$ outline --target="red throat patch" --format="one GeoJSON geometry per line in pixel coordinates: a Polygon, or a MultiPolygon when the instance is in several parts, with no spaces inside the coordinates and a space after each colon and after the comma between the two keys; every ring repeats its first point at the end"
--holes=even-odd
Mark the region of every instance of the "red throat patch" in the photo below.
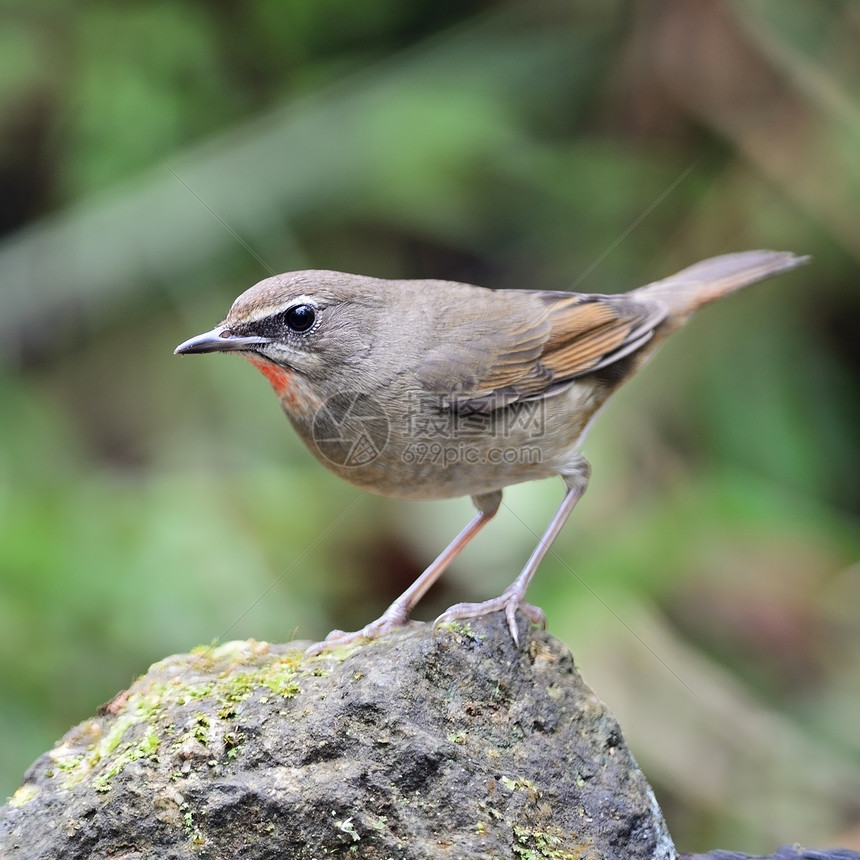
{"type": "Polygon", "coordinates": [[[289,412],[298,415],[305,415],[312,414],[321,407],[321,400],[301,376],[261,356],[252,354],[246,356],[248,361],[260,371],[267,378],[282,404],[289,412]]]}
{"type": "Polygon", "coordinates": [[[264,358],[254,355],[250,355],[246,359],[261,372],[269,381],[278,396],[289,400],[293,399],[290,394],[290,390],[294,376],[290,371],[264,358]]]}

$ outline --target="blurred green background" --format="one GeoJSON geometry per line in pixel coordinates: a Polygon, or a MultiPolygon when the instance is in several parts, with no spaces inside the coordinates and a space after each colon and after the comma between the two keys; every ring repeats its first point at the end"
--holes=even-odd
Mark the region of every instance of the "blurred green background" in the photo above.
{"type": "MultiPolygon", "coordinates": [[[[380,0],[195,1],[3,0],[0,47],[0,796],[11,794],[30,761],[158,658],[218,639],[318,639],[334,626],[351,630],[375,617],[472,515],[468,501],[411,504],[364,495],[327,473],[295,439],[264,379],[234,357],[174,358],[173,346],[219,321],[235,295],[270,273],[312,266],[386,277],[441,277],[494,287],[624,291],[711,255],[761,246],[812,254],[815,263],[704,310],[605,411],[585,448],[594,466],[591,487],[537,578],[530,596],[547,610],[550,630],[569,644],[586,678],[617,715],[660,800],[680,850],[771,850],[782,841],[860,847],[860,339],[860,50],[860,7],[855,0],[514,0],[502,3],[380,0]]],[[[512,579],[561,497],[560,481],[511,488],[503,511],[417,613],[427,619],[455,600],[492,597],[512,579]]]]}

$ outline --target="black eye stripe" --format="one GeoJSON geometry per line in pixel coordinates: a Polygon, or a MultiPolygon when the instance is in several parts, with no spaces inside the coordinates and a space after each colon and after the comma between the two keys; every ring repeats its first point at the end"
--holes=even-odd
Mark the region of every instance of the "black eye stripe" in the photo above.
{"type": "Polygon", "coordinates": [[[275,314],[234,329],[235,333],[247,335],[256,335],[276,340],[291,333],[303,334],[309,331],[314,325],[317,319],[318,311],[314,305],[307,303],[299,303],[275,314]]]}

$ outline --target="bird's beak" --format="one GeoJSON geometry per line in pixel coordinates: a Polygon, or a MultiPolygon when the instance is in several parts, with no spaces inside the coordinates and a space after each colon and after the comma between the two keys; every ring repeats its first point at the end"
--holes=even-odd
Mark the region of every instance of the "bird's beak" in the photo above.
{"type": "Polygon", "coordinates": [[[236,335],[225,325],[221,325],[210,331],[193,337],[181,344],[174,350],[174,354],[185,354],[249,350],[270,342],[268,338],[257,336],[249,336],[245,337],[236,335]]]}

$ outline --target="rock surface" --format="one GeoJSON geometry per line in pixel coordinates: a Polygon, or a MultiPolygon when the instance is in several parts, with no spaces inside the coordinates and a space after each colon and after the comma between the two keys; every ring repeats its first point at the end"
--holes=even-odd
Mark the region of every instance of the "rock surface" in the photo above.
{"type": "Polygon", "coordinates": [[[515,648],[500,615],[461,625],[412,627],[381,641],[306,658],[299,643],[283,646],[241,641],[162,661],[32,765],[11,802],[0,810],[0,856],[13,860],[107,858],[178,860],[182,858],[316,858],[526,860],[675,858],[674,850],[653,794],[626,747],[615,719],[581,681],[566,647],[545,632],[521,628],[521,648],[515,648]]]}

